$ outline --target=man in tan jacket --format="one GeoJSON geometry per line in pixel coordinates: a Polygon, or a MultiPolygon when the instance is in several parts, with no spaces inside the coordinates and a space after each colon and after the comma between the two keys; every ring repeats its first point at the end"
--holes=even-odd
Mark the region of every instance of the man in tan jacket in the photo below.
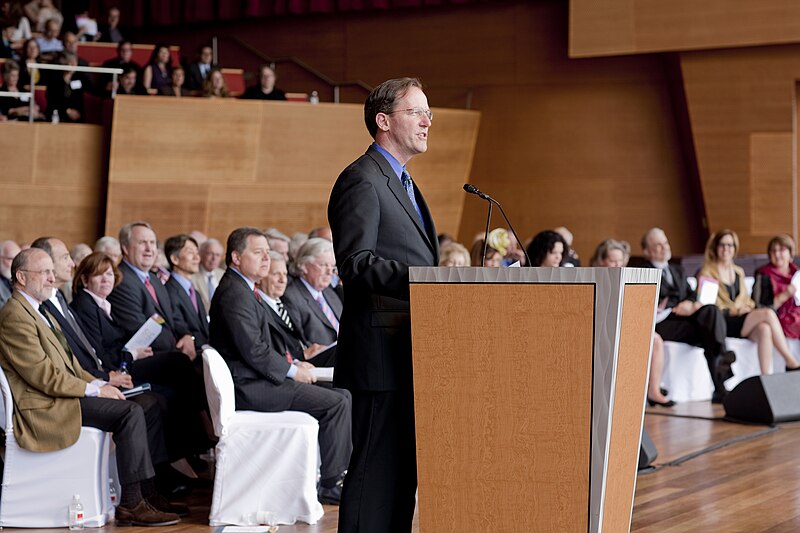
{"type": "Polygon", "coordinates": [[[37,452],[57,451],[72,445],[78,440],[82,424],[112,433],[117,447],[117,462],[122,488],[121,501],[116,513],[117,525],[159,526],[176,524],[179,520],[177,515],[159,510],[165,503],[153,484],[154,471],[149,455],[143,410],[136,403],[123,401],[124,397],[118,389],[84,371],[73,355],[55,320],[41,304],[51,296],[55,279],[53,261],[47,253],[38,249],[27,249],[17,255],[12,263],[11,276],[14,283],[14,293],[0,312],[0,362],[9,383],[14,400],[14,435],[21,448],[37,452]]]}

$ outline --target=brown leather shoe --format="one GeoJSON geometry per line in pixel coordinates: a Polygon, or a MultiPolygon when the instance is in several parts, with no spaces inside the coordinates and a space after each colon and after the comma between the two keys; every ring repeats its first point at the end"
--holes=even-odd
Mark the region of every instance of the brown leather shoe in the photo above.
{"type": "Polygon", "coordinates": [[[166,513],[172,513],[182,517],[187,516],[190,512],[189,506],[169,501],[166,497],[156,491],[150,496],[146,498],[147,502],[154,508],[159,511],[166,513]]]}
{"type": "Polygon", "coordinates": [[[177,514],[163,512],[156,509],[144,499],[133,508],[126,508],[122,506],[117,507],[115,517],[116,525],[121,526],[168,526],[177,524],[180,520],[177,514]]]}

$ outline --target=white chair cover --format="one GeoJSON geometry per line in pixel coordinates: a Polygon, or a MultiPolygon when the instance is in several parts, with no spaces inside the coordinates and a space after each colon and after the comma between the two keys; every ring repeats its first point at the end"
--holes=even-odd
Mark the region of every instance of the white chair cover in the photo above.
{"type": "Polygon", "coordinates": [[[31,452],[20,448],[15,439],[13,429],[13,402],[9,385],[0,367],[0,408],[2,412],[2,427],[6,435],[6,445],[2,489],[0,497],[0,527],[50,528],[68,526],[68,507],[74,494],[79,494],[84,508],[86,527],[101,527],[113,516],[109,493],[109,451],[110,435],[95,428],[83,427],[78,442],[71,447],[54,452],[31,452]]]}
{"type": "Polygon", "coordinates": [[[216,447],[216,473],[209,522],[210,526],[231,525],[249,525],[249,518],[266,511],[273,512],[279,524],[294,524],[297,520],[314,525],[325,513],[317,498],[316,484],[318,437],[318,422],[307,413],[295,412],[265,413],[249,411],[235,411],[234,385],[227,364],[216,350],[208,348],[203,353],[205,385],[214,428],[219,441],[216,447]]]}
{"type": "MultiPolygon", "coordinates": [[[[742,381],[750,377],[756,376],[761,374],[756,343],[748,339],[732,338],[727,338],[726,342],[728,349],[733,350],[737,357],[731,368],[734,375],[724,383],[727,390],[731,390],[742,381]]],[[[772,373],[778,373],[785,372],[785,360],[773,349],[772,373]]]]}
{"type": "Polygon", "coordinates": [[[664,341],[664,365],[662,373],[662,384],[669,392],[669,398],[677,402],[710,400],[714,389],[713,384],[702,348],[695,347],[687,344],[669,341],[664,341]]]}

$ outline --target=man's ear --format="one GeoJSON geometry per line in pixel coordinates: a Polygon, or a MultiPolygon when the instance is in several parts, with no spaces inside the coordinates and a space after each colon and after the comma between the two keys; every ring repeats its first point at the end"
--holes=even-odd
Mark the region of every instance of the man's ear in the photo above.
{"type": "Polygon", "coordinates": [[[376,123],[379,130],[384,131],[389,131],[388,115],[379,112],[376,116],[376,123]]]}

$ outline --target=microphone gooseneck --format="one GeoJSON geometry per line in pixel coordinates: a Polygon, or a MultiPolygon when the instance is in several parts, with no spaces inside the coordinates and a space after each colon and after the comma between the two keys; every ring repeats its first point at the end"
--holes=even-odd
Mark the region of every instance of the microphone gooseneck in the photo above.
{"type": "Polygon", "coordinates": [[[513,226],[505,213],[501,204],[488,195],[480,191],[478,188],[471,184],[465,183],[462,189],[468,193],[476,195],[485,200],[489,203],[488,213],[484,241],[483,253],[481,261],[481,266],[485,265],[484,264],[488,240],[489,229],[492,209],[492,204],[497,205],[502,215],[518,244],[522,250],[527,262],[527,266],[531,266],[530,258],[527,253],[513,226]]]}

